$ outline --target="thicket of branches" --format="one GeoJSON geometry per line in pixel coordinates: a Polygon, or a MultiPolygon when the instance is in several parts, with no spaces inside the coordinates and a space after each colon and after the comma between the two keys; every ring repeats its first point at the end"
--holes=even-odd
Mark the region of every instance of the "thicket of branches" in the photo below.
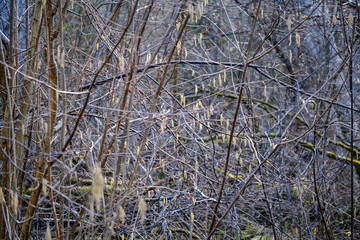
{"type": "Polygon", "coordinates": [[[193,0],[130,0],[108,1],[86,0],[1,0],[0,4],[1,22],[0,86],[1,98],[1,137],[0,239],[300,239],[360,239],[359,180],[360,175],[359,142],[359,8],[356,1],[314,0],[283,1],[193,0]]]}

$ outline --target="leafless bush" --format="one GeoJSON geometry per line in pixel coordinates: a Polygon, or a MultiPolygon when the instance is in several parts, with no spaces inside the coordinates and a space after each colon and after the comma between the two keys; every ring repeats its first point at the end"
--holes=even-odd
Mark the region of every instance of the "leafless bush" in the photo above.
{"type": "Polygon", "coordinates": [[[0,63],[1,117],[1,138],[0,239],[7,239],[192,239],[359,239],[359,187],[360,161],[358,157],[359,74],[359,7],[356,1],[286,1],[188,0],[170,1],[160,0],[102,1],[84,0],[30,1],[1,1],[1,59],[0,63]]]}

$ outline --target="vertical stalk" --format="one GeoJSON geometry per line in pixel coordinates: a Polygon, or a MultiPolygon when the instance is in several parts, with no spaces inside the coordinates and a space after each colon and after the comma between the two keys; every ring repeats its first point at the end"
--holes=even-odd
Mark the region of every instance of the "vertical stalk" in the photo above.
{"type": "MultiPolygon", "coordinates": [[[[58,88],[57,70],[56,67],[53,54],[53,44],[52,33],[53,21],[52,2],[47,0],[45,12],[46,16],[46,39],[47,43],[46,56],[46,60],[48,71],[48,81],[51,87],[50,91],[49,108],[49,121],[44,143],[44,151],[48,156],[48,161],[51,162],[51,143],[55,119],[56,115],[57,105],[58,98],[56,89],[58,88]]],[[[28,239],[30,234],[31,220],[34,216],[39,197],[41,193],[41,189],[46,163],[46,157],[40,157],[36,165],[36,170],[35,175],[37,182],[34,183],[34,189],[36,189],[31,195],[25,218],[25,222],[23,225],[20,237],[22,239],[28,239]]],[[[58,231],[57,219],[55,219],[55,223],[58,231]]],[[[53,193],[51,191],[52,202],[54,203],[53,197],[53,193]]],[[[55,218],[56,216],[56,212],[54,212],[55,218]]],[[[59,230],[58,233],[59,236],[59,230]]]]}
{"type": "MultiPolygon", "coordinates": [[[[351,215],[350,213],[351,219],[351,230],[350,228],[351,236],[351,240],[355,239],[354,238],[354,110],[353,112],[354,107],[353,86],[353,44],[351,44],[350,56],[349,65],[349,80],[350,100],[351,104],[350,117],[351,124],[350,129],[350,137],[351,159],[351,163],[350,170],[351,168],[350,181],[351,189],[350,193],[351,203],[351,209],[350,207],[351,215]]],[[[354,24],[353,28],[355,29],[355,21],[354,20],[354,24]]]]}
{"type": "Polygon", "coordinates": [[[353,22],[351,40],[350,50],[349,69],[349,84],[351,108],[350,113],[351,128],[350,129],[350,137],[351,159],[351,179],[350,183],[351,187],[351,209],[350,207],[351,215],[350,213],[351,219],[351,240],[355,239],[354,238],[354,226],[355,222],[354,220],[355,216],[354,201],[354,105],[353,84],[353,50],[355,39],[355,30],[357,25],[356,24],[358,20],[359,8],[358,1],[356,1],[356,6],[355,19],[353,22]]]}
{"type": "MultiPolygon", "coordinates": [[[[2,167],[1,169],[2,173],[7,173],[8,169],[9,161],[6,155],[9,155],[9,141],[4,139],[10,139],[10,130],[9,132],[10,126],[10,107],[9,103],[2,107],[3,125],[1,131],[1,139],[0,141],[1,147],[7,153],[5,154],[0,150],[0,160],[2,163],[2,167]]],[[[2,99],[2,102],[7,102],[8,97],[7,93],[6,88],[8,81],[8,77],[6,69],[5,64],[0,63],[0,81],[2,93],[1,95],[2,99]]],[[[6,212],[2,212],[4,208],[1,208],[0,213],[0,239],[4,239],[5,237],[6,226],[5,221],[6,212]]],[[[5,46],[0,39],[0,61],[4,63],[6,58],[5,53],[5,46]]],[[[8,181],[8,174],[2,174],[1,181],[1,188],[4,189],[7,187],[8,181]]],[[[5,197],[8,198],[8,193],[5,197]]]]}
{"type": "MultiPolygon", "coordinates": [[[[61,75],[60,75],[62,86],[61,86],[63,91],[66,91],[66,83],[64,65],[64,55],[65,55],[63,31],[64,16],[64,12],[60,10],[59,12],[60,16],[59,28],[60,30],[60,56],[58,56],[60,63],[60,71],[61,75]]],[[[66,132],[67,118],[66,114],[67,106],[67,95],[63,93],[62,98],[62,112],[63,116],[62,117],[61,140],[61,148],[64,146],[66,138],[66,132]]],[[[59,223],[59,230],[60,234],[59,239],[62,240],[64,239],[64,207],[65,201],[64,197],[60,196],[59,218],[60,216],[59,223]]],[[[61,170],[60,177],[61,180],[64,180],[65,174],[65,168],[61,166],[61,170]]],[[[64,154],[61,158],[61,160],[65,166],[66,165],[65,158],[64,154]]],[[[62,5],[62,0],[60,0],[60,9],[62,5]]]]}
{"type": "MultiPolygon", "coordinates": [[[[18,120],[19,124],[18,128],[23,130],[17,132],[16,137],[16,151],[17,159],[21,161],[24,151],[24,146],[26,134],[28,116],[29,116],[30,105],[32,101],[34,92],[34,82],[31,80],[25,79],[24,86],[22,93],[21,103],[20,103],[18,120]]],[[[31,34],[29,44],[29,50],[27,53],[27,63],[25,71],[27,75],[32,76],[35,71],[35,67],[37,59],[36,57],[36,53],[38,49],[38,42],[40,34],[42,18],[43,0],[36,0],[35,5],[32,24],[31,30],[31,34]]]]}
{"type": "Polygon", "coordinates": [[[226,159],[224,169],[221,185],[219,191],[219,195],[216,202],[212,219],[209,231],[208,240],[211,236],[210,235],[213,231],[215,227],[217,215],[217,211],[221,201],[223,193],[227,175],[230,159],[232,142],[240,109],[241,102],[243,98],[244,85],[246,81],[247,75],[247,71],[249,64],[249,60],[251,48],[252,43],[258,16],[261,4],[261,0],[260,0],[258,4],[257,10],[253,25],[252,30],[250,37],[247,53],[246,62],[244,67],[244,71],[242,77],[238,100],[232,124],[227,151],[226,159]]]}
{"type": "MultiPolygon", "coordinates": [[[[136,0],[134,4],[134,9],[130,12],[128,21],[124,30],[120,38],[106,58],[104,62],[97,71],[91,83],[84,103],[76,121],[73,129],[62,150],[65,151],[68,145],[69,145],[73,138],[78,127],[83,114],[85,110],[90,99],[90,94],[92,89],[95,85],[96,80],[103,69],[108,62],[109,62],[118,46],[123,42],[125,35],[132,24],[137,8],[139,1],[140,0],[136,0]]],[[[80,221],[85,213],[85,208],[82,208],[79,214],[79,216],[76,220],[72,227],[71,232],[68,238],[72,238],[78,226],[80,221]]],[[[88,205],[90,198],[87,194],[86,199],[84,205],[88,205]]],[[[106,161],[107,158],[104,158],[106,159],[102,161],[102,169],[105,165],[106,161]]],[[[126,98],[128,90],[124,92],[124,98],[126,98]]],[[[109,148],[106,150],[111,149],[112,145],[109,147],[109,144],[108,146],[109,148]]],[[[102,159],[101,158],[100,159],[98,155],[98,160],[102,159]]],[[[62,155],[63,154],[58,155],[61,157],[62,155]]],[[[99,153],[102,154],[102,152],[99,153]]],[[[119,125],[118,128],[120,127],[119,125]]]]}
{"type": "MultiPolygon", "coordinates": [[[[177,45],[180,40],[189,20],[189,14],[187,14],[183,22],[173,46],[168,55],[166,64],[160,80],[159,85],[156,91],[151,104],[150,111],[148,119],[149,124],[152,124],[153,116],[156,107],[157,101],[165,84],[165,81],[167,73],[169,69],[171,60],[174,55],[177,45]]],[[[137,154],[134,167],[131,175],[130,180],[128,187],[128,189],[131,189],[133,184],[135,180],[137,170],[139,166],[140,157],[144,151],[148,136],[149,136],[151,128],[147,125],[143,138],[140,143],[139,150],[137,154]]],[[[183,8],[185,4],[184,3],[182,7],[181,5],[181,9],[183,8]]]]}

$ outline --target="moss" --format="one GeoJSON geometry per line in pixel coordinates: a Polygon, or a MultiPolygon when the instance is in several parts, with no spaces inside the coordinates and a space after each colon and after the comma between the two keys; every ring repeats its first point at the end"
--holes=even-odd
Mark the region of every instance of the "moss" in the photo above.
{"type": "MultiPolygon", "coordinates": [[[[242,175],[236,175],[231,173],[227,173],[226,176],[233,178],[240,179],[245,177],[242,175]]],[[[215,170],[219,171],[219,172],[223,173],[225,171],[223,169],[216,167],[215,166],[215,170]]]]}

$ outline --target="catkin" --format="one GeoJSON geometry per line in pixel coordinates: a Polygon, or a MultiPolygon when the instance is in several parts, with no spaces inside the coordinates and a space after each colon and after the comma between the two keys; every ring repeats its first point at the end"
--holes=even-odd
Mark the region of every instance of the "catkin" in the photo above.
{"type": "Polygon", "coordinates": [[[119,214],[119,218],[121,222],[121,224],[125,224],[125,218],[126,214],[125,216],[125,211],[123,207],[120,205],[118,209],[119,214]]]}
{"type": "Polygon", "coordinates": [[[189,7],[189,14],[191,23],[192,22],[195,20],[193,20],[194,18],[194,7],[192,3],[190,3],[188,9],[189,7]]]}
{"type": "Polygon", "coordinates": [[[11,201],[13,211],[15,215],[17,215],[18,203],[18,195],[13,191],[11,191],[11,199],[12,203],[11,201]]]}
{"type": "Polygon", "coordinates": [[[49,223],[47,223],[46,233],[45,236],[45,240],[51,240],[52,239],[51,234],[49,223]]]}
{"type": "Polygon", "coordinates": [[[349,22],[349,25],[352,26],[354,21],[354,18],[352,13],[350,13],[348,18],[349,22]]]}
{"type": "Polygon", "coordinates": [[[93,196],[94,200],[96,204],[96,207],[99,211],[100,207],[100,204],[102,196],[102,192],[104,187],[104,179],[102,174],[102,170],[100,166],[95,166],[94,172],[93,175],[92,187],[91,192],[93,196]]]}
{"type": "Polygon", "coordinates": [[[145,200],[141,197],[139,199],[138,209],[139,207],[139,213],[141,218],[140,222],[142,223],[140,224],[144,224],[146,216],[146,212],[147,208],[145,200]]]}
{"type": "Polygon", "coordinates": [[[292,30],[291,29],[292,22],[290,17],[289,16],[286,22],[287,28],[288,26],[288,31],[292,30]]]}
{"type": "Polygon", "coordinates": [[[337,18],[336,15],[333,15],[333,23],[335,26],[337,22],[337,18]]]}
{"type": "Polygon", "coordinates": [[[42,193],[45,195],[47,191],[47,186],[46,188],[47,181],[44,177],[42,180],[42,186],[41,184],[42,188],[42,193]]]}
{"type": "Polygon", "coordinates": [[[296,34],[296,41],[297,47],[300,47],[300,36],[297,32],[296,34]]]}
{"type": "Polygon", "coordinates": [[[4,194],[2,189],[0,186],[0,205],[3,205],[5,203],[4,194]]]}

